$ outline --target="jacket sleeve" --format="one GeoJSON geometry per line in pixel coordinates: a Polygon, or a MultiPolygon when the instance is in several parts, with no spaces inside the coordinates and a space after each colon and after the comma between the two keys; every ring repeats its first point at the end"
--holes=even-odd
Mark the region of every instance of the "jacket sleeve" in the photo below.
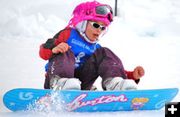
{"type": "Polygon", "coordinates": [[[63,30],[62,30],[55,35],[54,37],[49,39],[44,43],[40,45],[39,54],[39,55],[42,59],[47,60],[51,58],[53,54],[52,51],[52,49],[60,43],[62,42],[66,42],[68,39],[70,35],[71,29],[65,29],[63,30]]]}
{"type": "Polygon", "coordinates": [[[133,71],[129,71],[125,70],[125,73],[128,79],[132,79],[133,80],[138,84],[139,83],[140,79],[136,80],[133,75],[133,71]]]}

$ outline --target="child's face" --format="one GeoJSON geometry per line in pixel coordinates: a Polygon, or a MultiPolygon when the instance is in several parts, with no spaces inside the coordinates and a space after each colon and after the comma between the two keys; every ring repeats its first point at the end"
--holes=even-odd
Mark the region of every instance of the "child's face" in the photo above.
{"type": "Polygon", "coordinates": [[[85,33],[89,40],[93,42],[97,40],[101,34],[106,28],[105,24],[101,22],[97,21],[88,21],[85,33]]]}

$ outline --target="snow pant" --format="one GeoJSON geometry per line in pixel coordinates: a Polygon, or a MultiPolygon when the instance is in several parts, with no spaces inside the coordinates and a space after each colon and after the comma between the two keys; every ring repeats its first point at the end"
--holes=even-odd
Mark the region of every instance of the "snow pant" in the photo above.
{"type": "Polygon", "coordinates": [[[92,86],[96,79],[100,76],[102,79],[102,81],[106,80],[108,78],[121,77],[125,79],[126,79],[126,75],[125,74],[123,65],[121,61],[112,51],[107,48],[102,47],[98,49],[97,49],[88,60],[84,63],[82,67],[78,68],[75,69],[75,58],[74,53],[70,50],[69,50],[65,53],[61,54],[63,53],[57,55],[50,60],[46,79],[44,84],[44,88],[47,89],[51,88],[50,87],[50,79],[55,75],[57,75],[63,78],[78,78],[81,82],[81,89],[84,90],[90,90],[92,86]]]}

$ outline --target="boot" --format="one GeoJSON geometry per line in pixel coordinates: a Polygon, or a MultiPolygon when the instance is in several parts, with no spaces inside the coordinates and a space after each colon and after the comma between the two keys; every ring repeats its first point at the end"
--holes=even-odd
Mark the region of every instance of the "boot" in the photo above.
{"type": "Polygon", "coordinates": [[[56,75],[55,76],[51,78],[50,83],[50,89],[57,90],[81,90],[81,81],[79,79],[75,78],[62,78],[56,75]]]}
{"type": "Polygon", "coordinates": [[[137,84],[133,81],[135,80],[128,79],[124,79],[120,77],[116,77],[114,78],[109,78],[106,80],[102,82],[102,85],[104,89],[109,90],[136,90],[137,88],[137,84]]]}

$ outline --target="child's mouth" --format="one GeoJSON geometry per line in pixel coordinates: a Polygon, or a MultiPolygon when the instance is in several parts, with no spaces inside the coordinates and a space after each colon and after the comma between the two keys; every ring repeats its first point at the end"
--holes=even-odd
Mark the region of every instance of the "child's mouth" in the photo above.
{"type": "Polygon", "coordinates": [[[99,34],[94,34],[93,33],[94,37],[98,38],[99,36],[99,34]]]}

